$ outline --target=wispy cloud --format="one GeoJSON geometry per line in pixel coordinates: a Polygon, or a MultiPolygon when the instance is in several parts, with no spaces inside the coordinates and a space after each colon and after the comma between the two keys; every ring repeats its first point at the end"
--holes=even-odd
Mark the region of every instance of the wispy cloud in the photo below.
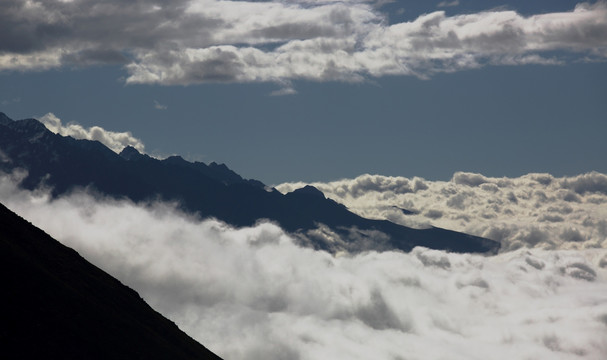
{"type": "Polygon", "coordinates": [[[12,105],[10,104],[19,103],[21,100],[21,98],[17,97],[8,99],[3,99],[0,101],[0,105],[3,106],[12,105]]]}
{"type": "Polygon", "coordinates": [[[164,110],[168,109],[168,106],[160,103],[158,101],[154,100],[154,108],[158,110],[164,110]]]}
{"type": "Polygon", "coordinates": [[[5,152],[0,149],[0,162],[5,163],[12,163],[12,159],[10,159],[10,158],[5,152]]]}
{"type": "Polygon", "coordinates": [[[137,206],[130,202],[96,198],[86,193],[79,193],[53,200],[43,192],[26,192],[15,188],[15,177],[0,177],[0,201],[129,286],[133,287],[156,309],[174,321],[186,332],[226,359],[399,359],[443,359],[446,354],[457,359],[519,359],[530,358],[601,359],[607,357],[607,345],[604,340],[607,321],[607,254],[605,249],[567,250],[519,250],[492,257],[449,253],[419,248],[408,254],[393,252],[369,252],[355,256],[334,257],[324,252],[296,246],[293,240],[276,226],[266,223],[250,228],[235,229],[214,220],[203,221],[180,213],[172,205],[160,203],[137,206]]]}
{"type": "Polygon", "coordinates": [[[438,6],[436,7],[454,7],[460,5],[459,0],[455,0],[451,1],[442,1],[436,5],[438,6]]]}
{"type": "Polygon", "coordinates": [[[290,87],[284,87],[278,90],[273,91],[269,94],[272,96],[278,96],[293,95],[297,93],[297,92],[293,87],[289,86],[290,87]]]}
{"type": "MultiPolygon", "coordinates": [[[[101,63],[124,64],[128,72],[126,83],[172,84],[182,85],[209,82],[281,82],[299,79],[322,81],[355,81],[388,75],[431,76],[436,73],[471,69],[494,64],[522,65],[531,63],[546,64],[580,60],[605,60],[607,44],[607,5],[603,0],[593,4],[581,3],[568,12],[524,16],[512,11],[492,10],[469,14],[447,16],[444,11],[425,14],[409,22],[389,24],[386,14],[381,12],[380,2],[359,0],[341,1],[242,1],[188,0],[136,2],[121,0],[104,1],[102,5],[93,0],[66,2],[32,2],[24,0],[11,0],[0,3],[0,70],[38,70],[61,66],[87,66],[101,63]],[[558,52],[566,53],[562,60],[558,52]]],[[[455,5],[457,0],[438,4],[455,5]]]]}
{"type": "Polygon", "coordinates": [[[142,141],[136,138],[129,132],[115,132],[106,130],[98,126],[94,126],[90,128],[85,128],[77,123],[70,123],[63,125],[61,120],[52,113],[48,113],[39,119],[50,131],[65,136],[70,136],[77,139],[95,140],[100,142],[115,152],[119,153],[127,146],[132,146],[141,152],[144,152],[144,145],[142,141]]]}

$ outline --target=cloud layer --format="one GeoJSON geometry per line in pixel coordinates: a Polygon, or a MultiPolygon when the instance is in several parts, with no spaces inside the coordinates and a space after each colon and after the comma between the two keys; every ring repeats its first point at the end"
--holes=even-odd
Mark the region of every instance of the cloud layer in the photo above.
{"type": "MultiPolygon", "coordinates": [[[[595,172],[572,177],[557,178],[547,174],[530,174],[517,178],[492,178],[473,173],[457,172],[450,181],[429,181],[419,178],[390,177],[377,175],[363,175],[356,178],[324,183],[311,183],[327,196],[345,205],[352,211],[366,217],[390,220],[403,225],[421,228],[433,225],[501,241],[503,252],[523,247],[574,249],[602,247],[607,249],[607,175],[595,172]]],[[[279,191],[288,192],[308,184],[302,183],[286,183],[276,187],[279,191]]]]}
{"type": "MultiPolygon", "coordinates": [[[[409,22],[389,24],[387,14],[381,12],[381,2],[357,0],[339,1],[277,1],[157,0],[144,1],[110,0],[100,3],[94,0],[58,1],[5,0],[0,3],[0,70],[37,70],[63,66],[88,66],[96,64],[123,64],[128,72],[127,83],[189,84],[208,82],[276,82],[291,90],[290,81],[298,79],[352,81],[387,75],[410,75],[425,77],[436,73],[475,68],[491,64],[554,64],[572,60],[604,60],[607,56],[607,3],[600,1],[593,4],[581,3],[569,12],[523,16],[513,11],[491,10],[477,13],[449,16],[443,11],[424,14],[409,22]]],[[[441,2],[446,7],[458,2],[441,2]]]]}
{"type": "Polygon", "coordinates": [[[389,252],[333,257],[326,253],[299,247],[276,226],[265,223],[252,228],[234,229],[214,220],[203,221],[177,212],[173,205],[160,203],[138,206],[129,202],[95,198],[83,192],[51,201],[45,191],[27,192],[16,189],[17,175],[0,177],[0,201],[136,290],[155,308],[176,322],[181,328],[226,359],[444,359],[512,359],[535,358],[568,359],[597,359],[607,357],[607,253],[605,249],[566,250],[518,250],[493,257],[453,254],[419,248],[408,254],[389,252]]]}
{"type": "Polygon", "coordinates": [[[140,152],[144,153],[144,144],[140,139],[136,138],[129,132],[115,132],[106,130],[98,126],[94,126],[90,128],[85,128],[77,123],[69,123],[63,126],[61,119],[56,116],[52,113],[48,113],[38,119],[51,131],[62,136],[70,136],[76,139],[82,139],[98,141],[105,145],[113,151],[119,153],[127,146],[131,146],[135,148],[140,152]]]}

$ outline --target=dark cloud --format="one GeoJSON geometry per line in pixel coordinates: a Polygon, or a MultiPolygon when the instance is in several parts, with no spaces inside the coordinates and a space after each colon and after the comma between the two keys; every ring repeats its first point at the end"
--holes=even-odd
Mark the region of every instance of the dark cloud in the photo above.
{"type": "Polygon", "coordinates": [[[323,37],[332,37],[337,35],[334,27],[316,23],[286,23],[254,30],[251,35],[255,37],[266,38],[270,42],[274,39],[281,42],[287,39],[297,39],[301,40],[310,38],[323,37]]]}
{"type": "Polygon", "coordinates": [[[439,210],[431,209],[424,213],[425,216],[431,219],[435,219],[434,220],[441,218],[443,216],[443,212],[439,210]]]}
{"type": "Polygon", "coordinates": [[[543,222],[563,222],[564,220],[564,218],[558,215],[548,214],[542,214],[538,219],[538,221],[543,222]]]}
{"type": "Polygon", "coordinates": [[[563,230],[563,231],[560,237],[566,241],[575,242],[581,242],[586,241],[586,238],[578,229],[569,227],[563,230]]]}
{"type": "Polygon", "coordinates": [[[563,179],[561,183],[563,187],[571,189],[579,194],[584,194],[588,192],[594,192],[598,193],[607,194],[607,175],[596,172],[592,172],[590,173],[584,174],[573,178],[563,179]]]}
{"type": "MultiPolygon", "coordinates": [[[[425,14],[410,22],[389,24],[379,2],[351,1],[263,2],[254,1],[178,0],[173,1],[159,0],[140,1],[110,0],[101,2],[93,0],[32,2],[24,0],[4,0],[0,5],[0,70],[36,70],[68,65],[127,64],[128,83],[191,84],[205,82],[286,82],[298,79],[325,81],[361,81],[370,76],[409,75],[425,78],[436,73],[471,69],[492,64],[555,64],[574,59],[604,59],[607,35],[607,5],[603,2],[577,6],[573,11],[557,14],[544,14],[526,17],[511,11],[494,10],[471,14],[447,16],[443,11],[425,14]],[[571,53],[562,59],[545,58],[543,52],[564,51],[571,53]]],[[[455,3],[442,2],[447,6],[455,3]]]]}
{"type": "Polygon", "coordinates": [[[451,197],[447,200],[446,205],[451,208],[461,209],[465,209],[466,205],[466,201],[468,197],[473,196],[473,193],[469,193],[461,192],[451,197]]]}
{"type": "Polygon", "coordinates": [[[244,71],[244,65],[237,53],[220,49],[215,49],[214,53],[209,58],[196,62],[188,63],[183,67],[186,73],[185,78],[189,79],[193,82],[232,82],[241,77],[244,71]]]}
{"type": "Polygon", "coordinates": [[[93,49],[88,49],[73,53],[64,55],[61,59],[62,62],[78,66],[86,66],[98,64],[126,64],[130,59],[124,54],[118,51],[113,50],[93,49]]]}
{"type": "Polygon", "coordinates": [[[585,263],[575,262],[560,268],[562,273],[572,277],[589,281],[594,281],[597,275],[595,270],[592,267],[585,263]]]}

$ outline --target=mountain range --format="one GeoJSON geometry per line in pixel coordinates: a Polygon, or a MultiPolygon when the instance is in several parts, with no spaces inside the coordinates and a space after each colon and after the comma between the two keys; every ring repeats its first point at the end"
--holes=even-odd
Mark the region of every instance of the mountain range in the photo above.
{"type": "Polygon", "coordinates": [[[496,253],[500,246],[498,242],[441,228],[413,229],[384,220],[366,219],[351,212],[342,205],[326,197],[316,188],[308,186],[284,195],[256,180],[245,179],[223,164],[195,162],[189,162],[178,156],[173,156],[160,160],[141,153],[132,147],[126,147],[119,155],[97,141],[77,139],[52,133],[39,120],[29,119],[15,121],[0,112],[0,170],[8,173],[20,168],[28,171],[20,186],[26,189],[34,189],[43,186],[50,188],[53,196],[59,196],[79,188],[86,188],[104,196],[129,199],[135,202],[142,202],[159,200],[177,202],[181,210],[198,214],[201,218],[214,217],[236,227],[250,226],[261,220],[267,219],[280,225],[303,245],[332,252],[399,249],[407,252],[418,246],[455,252],[496,253]]]}

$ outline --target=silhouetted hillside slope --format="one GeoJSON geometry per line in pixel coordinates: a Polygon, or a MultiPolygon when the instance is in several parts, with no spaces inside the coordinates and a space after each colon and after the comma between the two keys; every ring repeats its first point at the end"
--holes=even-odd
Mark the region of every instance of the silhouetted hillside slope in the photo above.
{"type": "Polygon", "coordinates": [[[284,195],[273,189],[268,191],[260,181],[244,179],[224,165],[192,163],[175,156],[160,161],[143,154],[129,146],[118,155],[98,142],[64,137],[51,132],[35,119],[15,121],[6,120],[0,121],[0,149],[10,161],[0,161],[0,169],[8,172],[18,168],[28,169],[29,174],[21,184],[24,188],[33,189],[42,183],[52,187],[54,195],[60,195],[76,187],[91,187],[106,195],[129,198],[134,201],[157,199],[179,201],[183,209],[189,212],[197,212],[204,217],[214,217],[236,226],[251,226],[261,219],[269,219],[278,223],[286,230],[306,238],[305,244],[330,251],[339,251],[341,246],[351,250],[380,249],[374,243],[378,231],[387,235],[387,239],[382,240],[381,249],[397,249],[408,251],[417,246],[459,252],[496,252],[500,244],[490,240],[438,228],[419,230],[409,228],[386,221],[364,219],[324,196],[319,190],[309,187],[284,195]],[[343,240],[341,245],[325,241],[321,238],[310,237],[306,234],[324,224],[343,240]]]}
{"type": "Polygon", "coordinates": [[[2,288],[2,297],[0,315],[0,358],[7,359],[220,359],[146,304],[136,292],[85,260],[75,251],[61,244],[0,204],[0,281],[2,288]]]}

